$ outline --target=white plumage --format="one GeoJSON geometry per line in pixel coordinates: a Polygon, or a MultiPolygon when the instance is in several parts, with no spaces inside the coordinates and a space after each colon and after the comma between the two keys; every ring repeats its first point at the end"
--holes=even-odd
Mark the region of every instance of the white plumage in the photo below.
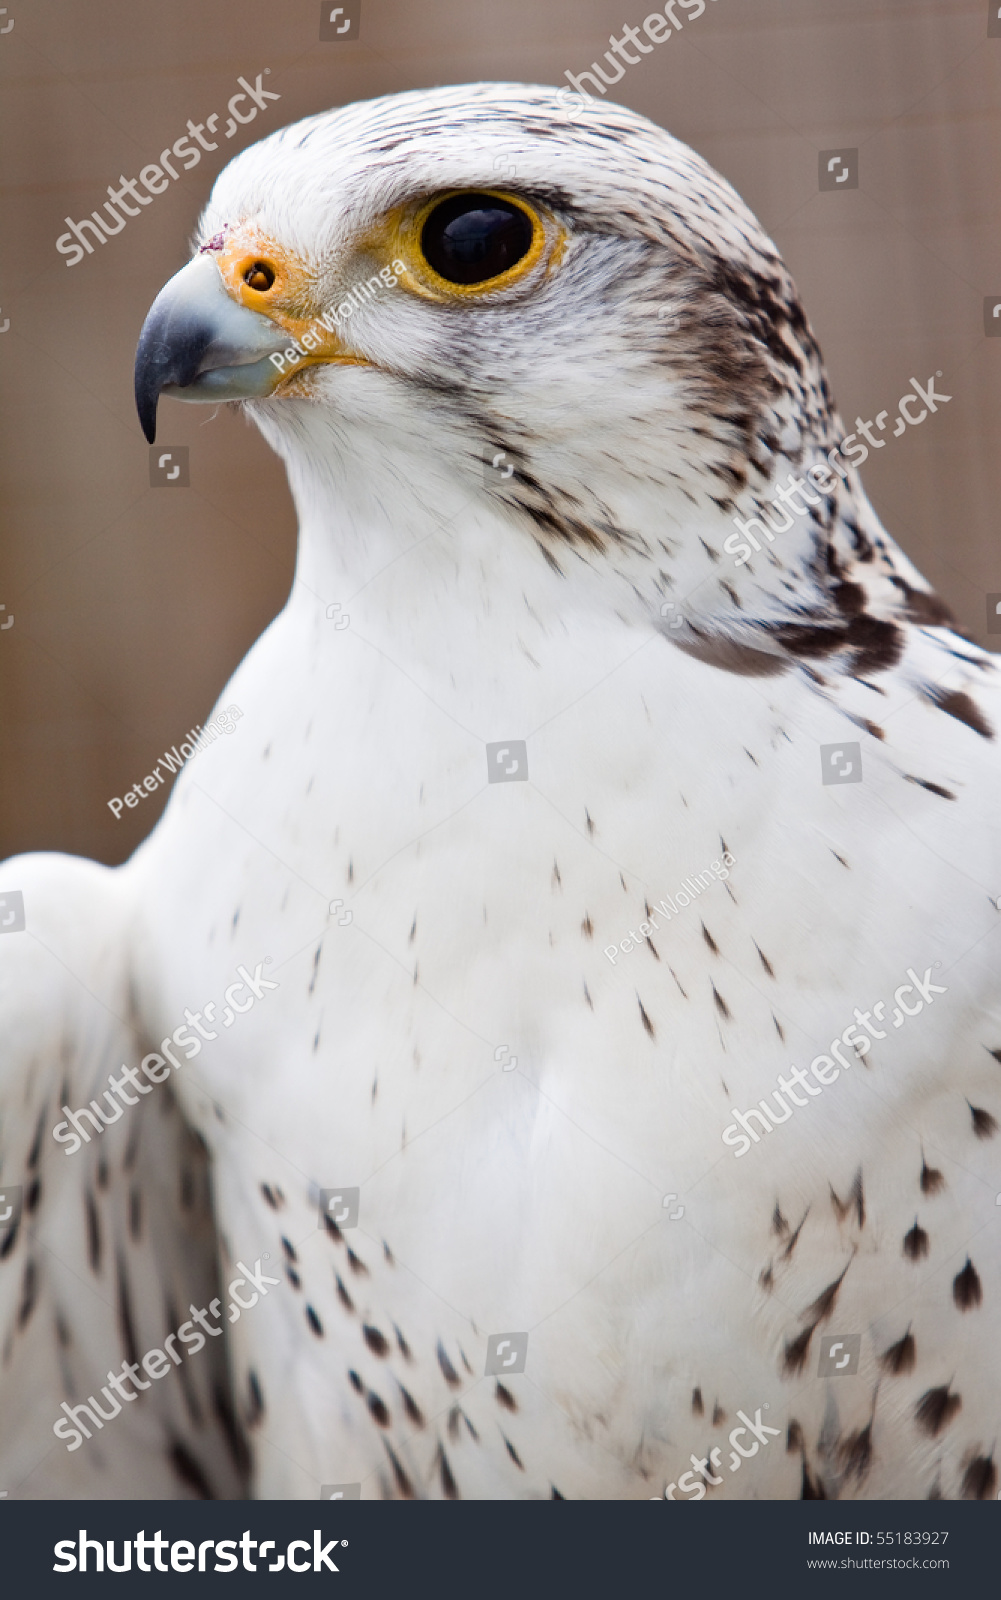
{"type": "MultiPolygon", "coordinates": [[[[301,527],[293,595],[223,693],[244,719],[182,774],[163,819],[129,864],[112,872],[59,856],[7,862],[0,886],[24,891],[27,930],[2,941],[0,1182],[39,1186],[0,1265],[0,1470],[11,1495],[312,1494],[352,1482],[367,1496],[649,1498],[715,1458],[721,1497],[992,1495],[998,1367],[989,1332],[998,1295],[998,1002],[997,679],[992,659],[948,630],[941,605],[881,528],[853,472],[740,569],[722,545],[788,475],[828,459],[842,435],[812,338],[781,260],[734,192],[694,154],[632,112],[604,104],[574,126],[547,89],[485,84],[402,95],[312,118],[247,150],[220,175],[202,226],[199,283],[218,271],[230,301],[250,303],[229,270],[243,248],[277,261],[275,349],[415,239],[408,221],[434,195],[496,190],[496,179],[543,218],[544,251],[527,272],[482,295],[445,293],[412,271],[353,312],[336,352],[246,404],[287,467],[301,527]],[[142,1352],[257,1258],[283,1282],[73,1454],[52,1436],[61,1401],[86,1399],[132,1347],[142,1352]],[[68,1157],[50,1135],[60,1105],[81,1106],[232,981],[240,963],[279,984],[103,1135],[68,1157]],[[945,990],[738,1158],[723,1129],[880,1000],[887,1011],[911,967],[945,990]],[[731,874],[613,963],[602,953],[726,849],[731,874]],[[860,742],[864,782],[822,786],[820,744],[860,742]],[[528,1332],[525,1373],[485,1377],[488,1335],[528,1332]],[[526,740],[528,782],[489,784],[485,745],[526,740]],[[358,1230],[319,1226],[319,1191],[361,1186],[358,1230]],[[822,1338],[860,1335],[856,1375],[819,1376],[822,1338]],[[738,1410],[779,1430],[752,1456],[728,1465],[738,1410]],[[514,473],[485,478],[483,460],[502,450],[514,473]]],[[[270,337],[255,299],[255,339],[218,382],[243,382],[270,337]]],[[[157,382],[208,389],[208,357],[157,382]]]]}

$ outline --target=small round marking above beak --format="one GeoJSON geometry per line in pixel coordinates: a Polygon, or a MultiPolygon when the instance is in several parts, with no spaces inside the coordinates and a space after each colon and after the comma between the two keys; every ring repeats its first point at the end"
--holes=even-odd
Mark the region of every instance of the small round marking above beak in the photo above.
{"type": "Polygon", "coordinates": [[[244,274],[244,282],[251,288],[259,292],[267,292],[273,287],[276,277],[274,269],[267,262],[259,261],[248,268],[244,274]]]}

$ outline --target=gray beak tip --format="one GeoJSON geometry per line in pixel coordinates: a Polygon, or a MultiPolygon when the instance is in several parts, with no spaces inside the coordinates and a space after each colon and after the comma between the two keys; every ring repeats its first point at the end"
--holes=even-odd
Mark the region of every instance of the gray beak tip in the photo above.
{"type": "Polygon", "coordinates": [[[158,396],[150,390],[149,385],[141,381],[140,374],[137,365],[135,384],[135,394],[137,411],[143,434],[149,444],[155,443],[156,433],[157,407],[158,396]]]}
{"type": "Polygon", "coordinates": [[[266,357],[285,346],[288,336],[269,319],[234,302],[227,296],[214,261],[201,252],[174,276],[159,293],[144,322],[138,342],[135,365],[135,399],[140,424],[147,442],[155,443],[158,398],[165,389],[178,398],[206,403],[264,396],[274,387],[275,370],[266,357]]]}
{"type": "Polygon", "coordinates": [[[135,361],[135,394],[138,416],[145,438],[152,444],[155,440],[158,397],[166,385],[188,386],[196,376],[200,360],[212,339],[214,331],[208,319],[177,304],[173,296],[165,299],[161,296],[154,302],[141,331],[135,361]]]}

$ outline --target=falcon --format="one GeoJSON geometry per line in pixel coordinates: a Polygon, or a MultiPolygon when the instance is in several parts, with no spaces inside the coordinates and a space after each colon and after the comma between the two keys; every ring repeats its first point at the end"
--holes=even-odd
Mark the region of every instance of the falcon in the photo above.
{"type": "Polygon", "coordinates": [[[998,745],[1001,705],[995,661],[952,628],[947,610],[879,523],[850,459],[815,339],[778,252],[732,188],[690,149],[630,110],[522,85],[482,84],[401,94],[313,116],[242,152],[216,180],[190,261],[157,294],[138,343],[135,397],[148,440],[161,402],[240,403],[285,464],[300,526],[291,597],[222,693],[240,721],[182,769],[162,820],[122,868],[46,854],[6,862],[0,893],[23,895],[23,923],[2,940],[0,1180],[14,1196],[0,1246],[0,1473],[11,1497],[826,1498],[994,1497],[1001,1399],[993,1329],[1001,1286],[998,745]]]}

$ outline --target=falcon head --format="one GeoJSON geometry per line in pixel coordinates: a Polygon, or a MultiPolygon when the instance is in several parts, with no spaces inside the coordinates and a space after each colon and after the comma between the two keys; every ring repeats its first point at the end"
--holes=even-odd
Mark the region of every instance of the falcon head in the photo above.
{"type": "MultiPolygon", "coordinates": [[[[582,565],[614,577],[614,606],[671,631],[671,641],[699,654],[710,638],[750,650],[743,669],[773,671],[788,651],[778,630],[792,622],[834,628],[831,645],[851,660],[851,627],[872,596],[832,599],[865,542],[885,580],[900,563],[852,473],[836,481],[795,532],[740,570],[723,550],[735,513],[751,517],[778,478],[826,458],[841,436],[816,345],[780,255],[734,190],[692,150],[626,107],[574,100],[565,90],[484,83],[408,93],[329,111],[277,132],[239,155],[219,176],[200,226],[196,255],[161,291],[142,330],[136,364],[136,399],[144,432],[153,441],[159,395],[200,402],[240,401],[286,461],[301,513],[324,485],[354,507],[394,485],[419,483],[444,503],[483,492],[484,473],[497,464],[488,491],[504,531],[560,575],[582,565]]],[[[899,605],[900,595],[884,582],[875,605],[899,605]]]]}

